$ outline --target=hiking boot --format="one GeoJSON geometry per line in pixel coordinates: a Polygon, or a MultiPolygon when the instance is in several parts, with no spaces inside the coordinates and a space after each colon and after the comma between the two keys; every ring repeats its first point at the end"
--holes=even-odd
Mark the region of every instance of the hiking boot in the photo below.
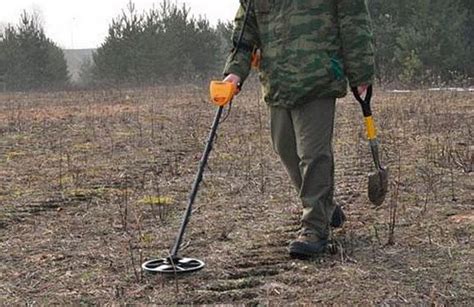
{"type": "Polygon", "coordinates": [[[307,231],[308,230],[303,230],[299,237],[295,240],[290,243],[289,248],[289,253],[291,257],[299,259],[307,259],[318,255],[322,253],[325,249],[328,243],[328,239],[322,239],[313,232],[307,231]]]}
{"type": "Polygon", "coordinates": [[[336,207],[333,213],[330,224],[331,227],[338,228],[342,227],[342,226],[346,220],[346,217],[341,207],[342,206],[336,205],[336,207]]]}

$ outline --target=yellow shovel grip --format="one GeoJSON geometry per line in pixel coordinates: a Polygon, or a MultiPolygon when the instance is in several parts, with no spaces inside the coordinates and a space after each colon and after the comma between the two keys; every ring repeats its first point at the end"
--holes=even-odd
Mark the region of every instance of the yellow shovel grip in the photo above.
{"type": "Polygon", "coordinates": [[[375,124],[374,120],[372,116],[367,116],[369,117],[364,117],[365,121],[366,128],[367,132],[367,136],[369,140],[373,140],[376,139],[376,131],[375,124]]]}

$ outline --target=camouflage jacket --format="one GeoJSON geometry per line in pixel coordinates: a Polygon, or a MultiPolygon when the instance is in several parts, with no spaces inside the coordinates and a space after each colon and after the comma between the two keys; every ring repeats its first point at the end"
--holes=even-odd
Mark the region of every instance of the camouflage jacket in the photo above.
{"type": "MultiPolygon", "coordinates": [[[[347,79],[352,87],[372,83],[374,72],[374,54],[371,24],[366,0],[251,0],[250,14],[245,29],[243,39],[236,52],[232,52],[225,65],[224,74],[234,73],[245,80],[249,74],[251,67],[251,53],[254,48],[261,49],[261,60],[259,70],[259,77],[263,87],[265,101],[270,105],[290,108],[315,98],[332,97],[344,97],[347,92],[347,79]]],[[[233,39],[235,48],[243,23],[248,0],[241,0],[241,5],[236,15],[233,39]]]]}

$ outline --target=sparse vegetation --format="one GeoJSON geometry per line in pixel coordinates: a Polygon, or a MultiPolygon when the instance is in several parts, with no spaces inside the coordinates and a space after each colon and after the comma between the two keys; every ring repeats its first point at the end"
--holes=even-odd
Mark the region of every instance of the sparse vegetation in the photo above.
{"type": "Polygon", "coordinates": [[[391,169],[392,191],[385,205],[378,209],[372,208],[366,196],[366,175],[372,165],[364,134],[359,106],[349,98],[338,103],[335,137],[337,199],[344,207],[349,219],[344,228],[332,233],[339,250],[312,261],[296,261],[289,258],[285,248],[298,229],[301,207],[285,173],[270,145],[266,110],[259,101],[258,91],[249,89],[237,99],[230,117],[222,124],[183,244],[182,254],[202,258],[208,265],[202,272],[178,279],[146,275],[141,272],[139,265],[151,257],[166,256],[175,236],[215,108],[204,102],[207,92],[189,87],[155,87],[144,90],[96,91],[68,93],[0,94],[0,290],[1,304],[131,303],[179,304],[256,303],[282,305],[291,303],[364,304],[400,304],[469,305],[473,300],[473,275],[472,220],[472,128],[467,124],[473,115],[472,93],[418,91],[411,93],[377,93],[374,100],[375,118],[379,124],[383,159],[391,169]]]}

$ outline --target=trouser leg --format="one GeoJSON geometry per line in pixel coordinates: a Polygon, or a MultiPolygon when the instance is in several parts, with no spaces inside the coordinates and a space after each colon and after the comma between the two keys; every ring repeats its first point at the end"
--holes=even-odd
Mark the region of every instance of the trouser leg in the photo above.
{"type": "Polygon", "coordinates": [[[280,157],[293,183],[297,189],[303,205],[302,227],[313,231],[322,238],[327,237],[331,217],[335,207],[333,202],[334,186],[334,165],[332,149],[332,138],[334,122],[335,104],[335,99],[319,99],[290,110],[271,107],[271,128],[273,147],[280,157]]]}
{"type": "Polygon", "coordinates": [[[334,163],[332,145],[332,140],[334,124],[335,108],[335,98],[329,99],[320,99],[310,102],[292,110],[292,116],[296,138],[297,154],[300,160],[299,164],[300,172],[302,176],[302,182],[299,195],[303,205],[303,212],[302,221],[303,227],[312,229],[322,238],[329,236],[329,225],[335,206],[333,199],[334,195],[334,163]]]}
{"type": "Polygon", "coordinates": [[[287,109],[276,107],[270,107],[270,115],[271,137],[274,151],[278,154],[285,167],[290,178],[297,191],[299,192],[301,187],[302,179],[299,166],[300,161],[297,154],[296,141],[293,124],[291,116],[291,111],[287,109]]]}

